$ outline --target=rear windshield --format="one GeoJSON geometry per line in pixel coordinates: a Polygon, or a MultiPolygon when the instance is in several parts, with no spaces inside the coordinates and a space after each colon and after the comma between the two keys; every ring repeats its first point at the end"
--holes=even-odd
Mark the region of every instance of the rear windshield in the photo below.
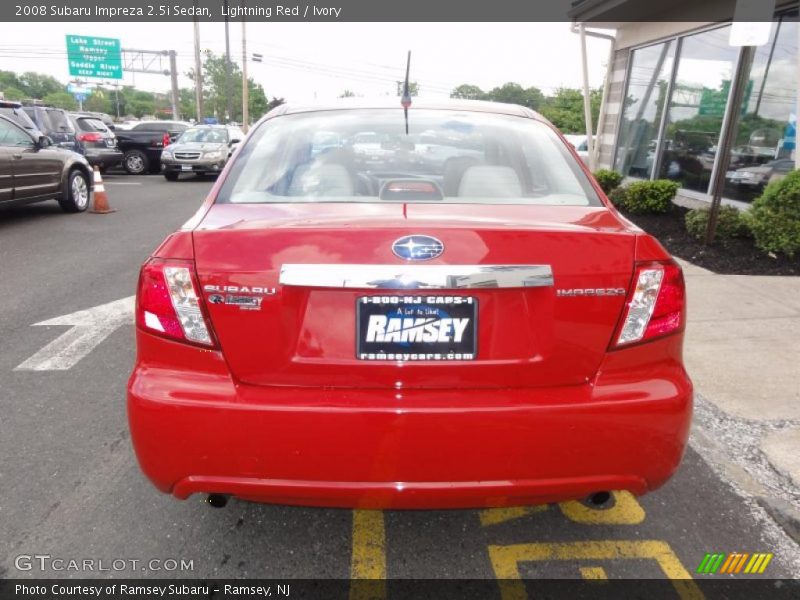
{"type": "Polygon", "coordinates": [[[82,131],[95,132],[100,132],[104,133],[109,131],[107,127],[101,120],[94,118],[80,118],[79,116],[76,120],[79,127],[82,131]]]}
{"type": "Polygon", "coordinates": [[[419,201],[428,202],[601,206],[587,178],[562,142],[547,125],[529,118],[483,113],[411,108],[407,124],[402,109],[348,110],[323,111],[275,117],[262,124],[241,150],[216,201],[238,203],[419,201]]]}

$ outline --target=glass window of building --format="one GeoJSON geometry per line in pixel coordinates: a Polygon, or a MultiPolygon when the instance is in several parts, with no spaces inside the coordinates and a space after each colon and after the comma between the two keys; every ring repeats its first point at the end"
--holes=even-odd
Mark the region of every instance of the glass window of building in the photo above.
{"type": "Polygon", "coordinates": [[[678,181],[682,187],[704,193],[708,191],[732,80],[735,70],[740,48],[729,46],[730,26],[720,28],[688,36],[683,39],[667,116],[663,145],[663,154],[660,162],[659,177],[678,181]]]}
{"type": "Polygon", "coordinates": [[[658,133],[666,100],[668,85],[674,64],[676,39],[633,51],[627,90],[625,97],[614,169],[627,176],[649,178],[653,168],[658,133]]]}
{"type": "Polygon", "coordinates": [[[724,197],[750,202],[760,195],[767,183],[782,177],[795,167],[796,140],[798,28],[797,17],[783,19],[774,24],[769,42],[756,50],[744,99],[736,137],[731,150],[729,169],[726,174],[724,197]]]}

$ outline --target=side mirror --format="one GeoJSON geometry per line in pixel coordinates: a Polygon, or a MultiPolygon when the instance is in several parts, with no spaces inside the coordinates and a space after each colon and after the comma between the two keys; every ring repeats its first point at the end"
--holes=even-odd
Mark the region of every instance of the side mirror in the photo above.
{"type": "Polygon", "coordinates": [[[241,142],[241,140],[239,139],[231,139],[229,143],[230,146],[233,146],[241,142]]]}
{"type": "Polygon", "coordinates": [[[52,145],[52,142],[48,136],[42,135],[35,140],[34,145],[36,149],[41,149],[46,148],[52,145]]]}

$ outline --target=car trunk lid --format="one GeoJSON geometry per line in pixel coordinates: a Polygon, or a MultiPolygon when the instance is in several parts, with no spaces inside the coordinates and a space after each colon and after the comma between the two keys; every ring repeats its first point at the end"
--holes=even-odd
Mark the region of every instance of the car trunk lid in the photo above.
{"type": "MultiPolygon", "coordinates": [[[[584,384],[593,377],[606,351],[624,305],[633,270],[635,234],[605,208],[591,207],[374,203],[297,203],[293,204],[214,205],[193,234],[196,265],[208,312],[230,369],[240,381],[257,385],[396,388],[521,387],[584,384]],[[357,305],[374,296],[428,301],[429,297],[468,299],[475,307],[475,355],[473,360],[363,360],[359,355],[357,305]],[[499,281],[451,280],[458,289],[406,289],[396,281],[387,283],[380,275],[423,281],[435,269],[487,268],[540,267],[539,275],[552,272],[552,279],[521,287],[496,287],[499,281]],[[392,243],[407,235],[427,235],[443,242],[444,253],[429,261],[404,261],[392,252],[392,243]],[[342,268],[358,275],[358,265],[365,265],[355,281],[330,282],[342,268]],[[281,270],[289,267],[305,276],[282,285],[281,270]],[[364,279],[374,286],[374,270],[382,283],[377,290],[361,286],[364,279]]],[[[445,314],[456,319],[469,318],[469,309],[444,308],[445,314]]]]}

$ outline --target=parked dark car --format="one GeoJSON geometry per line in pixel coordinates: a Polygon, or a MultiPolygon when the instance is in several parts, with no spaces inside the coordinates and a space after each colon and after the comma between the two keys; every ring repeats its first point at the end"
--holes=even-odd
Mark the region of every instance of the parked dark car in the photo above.
{"type": "Polygon", "coordinates": [[[36,139],[43,134],[24,110],[22,104],[18,102],[4,100],[0,100],[0,114],[11,119],[21,126],[27,131],[36,139]]]}
{"type": "Polygon", "coordinates": [[[143,121],[128,130],[121,130],[117,132],[118,145],[124,156],[122,163],[126,171],[131,174],[141,174],[147,172],[159,173],[161,169],[161,155],[163,148],[176,139],[190,125],[177,121],[143,121]]]}
{"type": "Polygon", "coordinates": [[[207,174],[218,174],[224,167],[236,146],[244,139],[245,134],[238,127],[217,125],[199,125],[188,129],[173,143],[162,151],[162,165],[165,178],[170,181],[177,181],[181,173],[193,173],[201,176],[207,174]]]}
{"type": "Polygon", "coordinates": [[[41,132],[49,137],[54,145],[71,150],[77,150],[75,129],[70,121],[68,113],[62,109],[45,106],[34,105],[32,106],[24,106],[23,109],[41,132]]]}
{"type": "Polygon", "coordinates": [[[91,166],[98,166],[101,171],[120,164],[123,158],[123,152],[118,148],[116,136],[98,117],[88,113],[70,113],[70,119],[77,133],[76,138],[77,150],[80,154],[84,155],[91,166]]]}
{"type": "Polygon", "coordinates": [[[88,208],[92,184],[91,168],[85,158],[78,153],[53,145],[48,137],[43,134],[36,138],[10,118],[0,115],[0,206],[28,203],[56,199],[65,212],[80,212],[88,208]]]}

